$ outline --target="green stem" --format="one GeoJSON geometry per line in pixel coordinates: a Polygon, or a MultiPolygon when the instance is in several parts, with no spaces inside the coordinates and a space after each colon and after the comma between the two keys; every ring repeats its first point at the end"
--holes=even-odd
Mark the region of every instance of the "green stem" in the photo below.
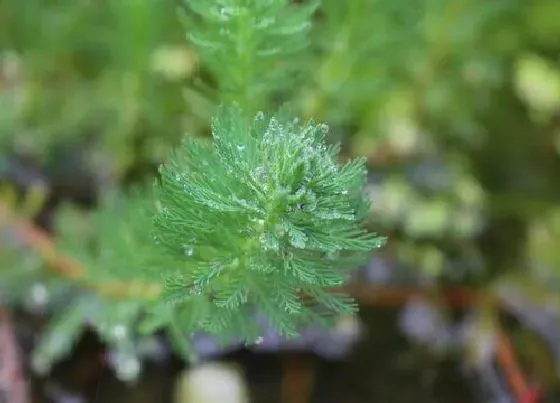
{"type": "Polygon", "coordinates": [[[237,19],[237,26],[236,55],[238,60],[236,64],[238,73],[237,92],[234,96],[235,100],[243,110],[250,114],[254,111],[251,106],[252,95],[253,67],[255,48],[251,27],[250,16],[250,12],[243,12],[237,19]]]}

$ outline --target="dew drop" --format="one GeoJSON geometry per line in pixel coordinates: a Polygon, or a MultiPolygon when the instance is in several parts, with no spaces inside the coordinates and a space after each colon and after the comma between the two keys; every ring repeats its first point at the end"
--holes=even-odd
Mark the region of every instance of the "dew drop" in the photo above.
{"type": "Polygon", "coordinates": [[[295,247],[301,249],[305,249],[308,238],[306,234],[302,231],[295,229],[294,229],[290,231],[289,236],[289,241],[291,245],[295,247]]]}
{"type": "Polygon", "coordinates": [[[275,224],[274,227],[274,232],[276,236],[276,237],[280,238],[284,236],[286,232],[286,230],[283,225],[279,224],[275,224]]]}
{"type": "Polygon", "coordinates": [[[262,245],[265,250],[278,251],[279,251],[280,247],[279,241],[278,240],[273,234],[267,233],[263,233],[260,238],[261,245],[262,245]]]}
{"type": "Polygon", "coordinates": [[[260,181],[264,180],[265,174],[265,170],[263,166],[258,166],[252,173],[253,179],[260,182],[260,181]]]}
{"type": "Polygon", "coordinates": [[[321,124],[320,123],[319,128],[323,134],[327,134],[329,131],[329,126],[325,124],[321,124]]]}
{"type": "Polygon", "coordinates": [[[222,21],[226,21],[230,20],[231,16],[231,11],[232,11],[231,7],[221,7],[220,10],[220,18],[222,21]]]}
{"type": "Polygon", "coordinates": [[[245,150],[245,145],[237,145],[238,152],[239,151],[241,152],[245,150]]]}
{"type": "Polygon", "coordinates": [[[335,251],[331,251],[327,252],[326,257],[329,260],[335,260],[339,258],[340,256],[340,251],[338,250],[333,250],[335,251]]]}
{"type": "Polygon", "coordinates": [[[256,224],[254,225],[259,229],[261,229],[265,227],[265,221],[263,219],[259,218],[252,218],[250,221],[256,224]]]}
{"type": "Polygon", "coordinates": [[[191,246],[186,245],[184,251],[185,251],[185,255],[187,256],[191,256],[193,255],[194,251],[193,247],[191,246]]]}

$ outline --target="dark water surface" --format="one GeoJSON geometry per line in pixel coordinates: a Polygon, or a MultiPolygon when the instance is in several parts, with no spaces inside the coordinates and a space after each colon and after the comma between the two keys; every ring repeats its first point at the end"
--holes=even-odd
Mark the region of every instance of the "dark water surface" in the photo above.
{"type": "MultiPolygon", "coordinates": [[[[312,403],[470,403],[481,402],[472,394],[472,386],[460,371],[458,365],[447,357],[438,358],[416,346],[412,346],[401,333],[398,326],[398,311],[364,309],[362,313],[366,326],[366,334],[344,361],[330,362],[316,358],[312,360],[314,369],[312,391],[312,397],[305,401],[312,403]]],[[[171,359],[165,362],[148,364],[141,379],[134,385],[126,385],[116,380],[113,375],[100,364],[102,353],[101,346],[90,336],[82,341],[71,358],[57,366],[47,379],[33,378],[34,403],[172,403],[174,384],[183,367],[179,360],[171,359]]],[[[283,356],[279,354],[262,354],[243,351],[230,354],[223,359],[239,363],[245,371],[253,403],[281,403],[283,356]]]]}

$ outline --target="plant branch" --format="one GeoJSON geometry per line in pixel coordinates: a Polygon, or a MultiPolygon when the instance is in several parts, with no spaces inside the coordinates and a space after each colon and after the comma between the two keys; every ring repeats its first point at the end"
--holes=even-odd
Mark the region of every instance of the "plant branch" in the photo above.
{"type": "Polygon", "coordinates": [[[151,299],[157,297],[161,291],[161,287],[156,284],[145,284],[133,281],[123,282],[116,281],[101,283],[89,283],[86,279],[86,272],[79,262],[59,254],[55,247],[51,237],[48,233],[34,225],[27,222],[17,220],[10,211],[5,204],[0,202],[0,221],[5,225],[11,226],[13,232],[23,244],[36,252],[44,262],[47,268],[54,274],[74,282],[83,287],[108,298],[127,299],[151,299]]]}
{"type": "Polygon", "coordinates": [[[24,374],[21,363],[22,363],[21,355],[15,339],[12,327],[7,313],[4,308],[0,304],[0,400],[12,403],[29,403],[30,401],[28,382],[24,374]]]}

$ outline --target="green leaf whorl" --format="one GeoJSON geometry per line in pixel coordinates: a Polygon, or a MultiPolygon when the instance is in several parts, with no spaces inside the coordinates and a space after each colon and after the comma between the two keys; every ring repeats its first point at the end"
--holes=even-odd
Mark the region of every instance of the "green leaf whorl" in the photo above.
{"type": "Polygon", "coordinates": [[[369,203],[363,188],[366,173],[363,160],[359,159],[340,165],[335,161],[340,148],[325,145],[326,125],[311,122],[301,125],[278,116],[267,117],[260,111],[254,119],[247,119],[237,107],[221,107],[212,124],[213,142],[187,137],[184,143],[160,169],[161,179],[155,186],[161,204],[154,218],[157,241],[169,251],[185,260],[187,266],[168,278],[171,298],[206,304],[198,319],[206,332],[219,333],[234,329],[252,329],[252,314],[258,311],[265,314],[271,325],[285,336],[295,336],[299,325],[324,320],[326,311],[348,313],[356,311],[352,298],[328,292],[344,283],[348,269],[354,268],[368,258],[369,251],[382,245],[385,239],[368,233],[363,224],[369,212],[369,203]]]}

